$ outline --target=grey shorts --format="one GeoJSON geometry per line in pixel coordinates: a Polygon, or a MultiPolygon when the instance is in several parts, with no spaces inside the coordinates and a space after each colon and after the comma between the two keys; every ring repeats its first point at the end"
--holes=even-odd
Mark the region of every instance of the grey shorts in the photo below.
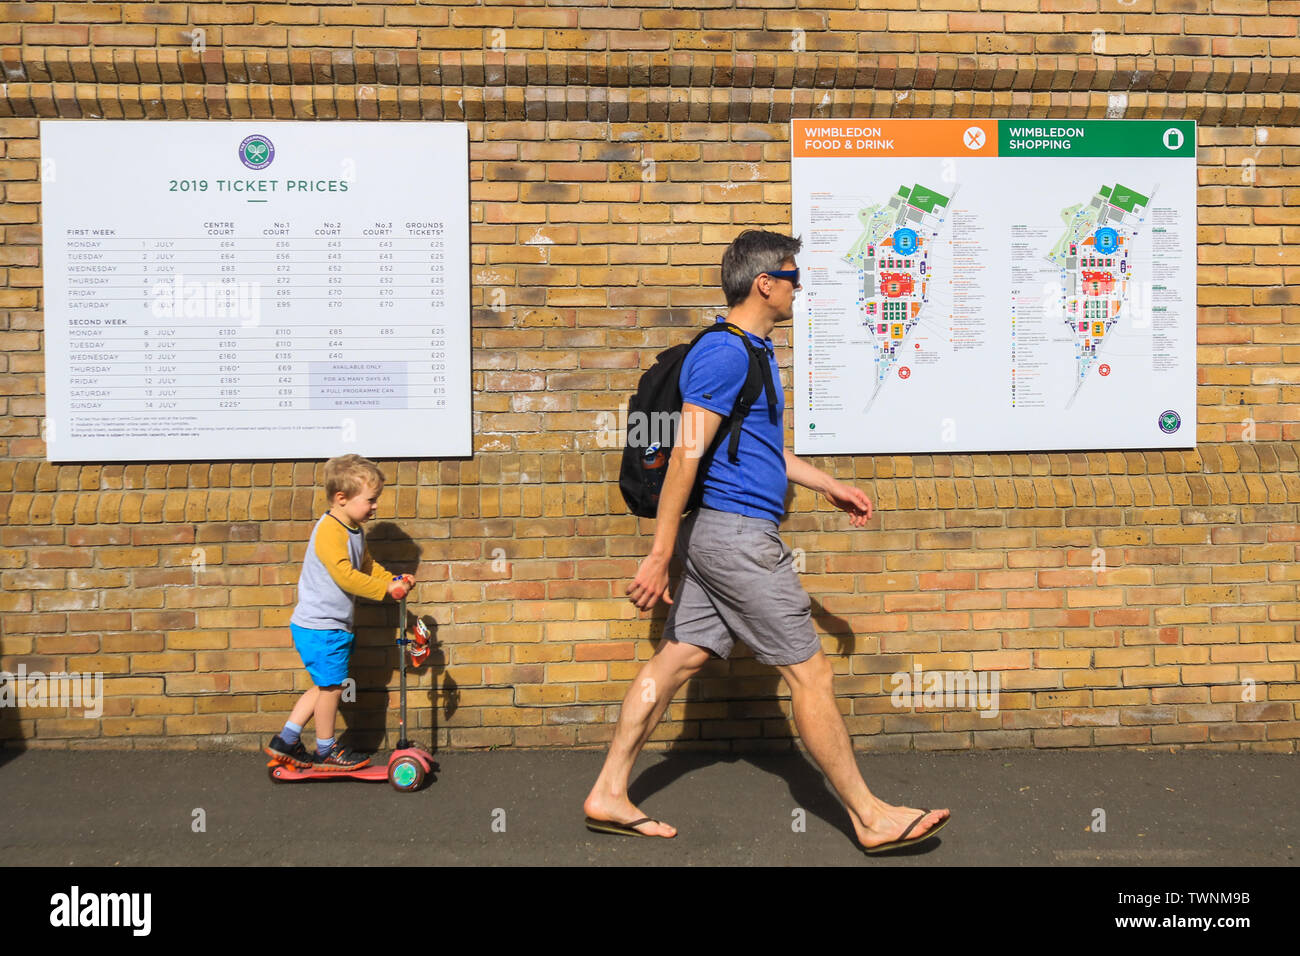
{"type": "Polygon", "coordinates": [[[808,660],[821,648],[810,617],[811,603],[793,568],[793,552],[781,541],[775,521],[701,507],[684,519],[678,533],[677,549],[684,562],[684,573],[672,601],[663,637],[704,648],[726,659],[737,638],[749,646],[757,660],[768,665],[790,665],[808,660]]]}

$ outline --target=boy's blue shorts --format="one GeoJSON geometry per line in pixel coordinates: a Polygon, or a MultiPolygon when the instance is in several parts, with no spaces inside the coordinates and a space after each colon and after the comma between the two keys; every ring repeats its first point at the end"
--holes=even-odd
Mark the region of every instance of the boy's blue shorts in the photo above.
{"type": "Polygon", "coordinates": [[[294,645],[313,681],[319,688],[340,685],[347,679],[349,662],[355,634],[344,630],[308,629],[291,622],[290,627],[294,645]]]}

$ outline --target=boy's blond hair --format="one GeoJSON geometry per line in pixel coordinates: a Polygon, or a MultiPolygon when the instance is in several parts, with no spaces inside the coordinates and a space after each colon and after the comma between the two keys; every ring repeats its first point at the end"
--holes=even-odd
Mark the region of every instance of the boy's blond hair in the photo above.
{"type": "Polygon", "coordinates": [[[377,488],[382,488],[386,481],[384,474],[374,462],[356,454],[349,454],[329,459],[324,465],[324,477],[327,499],[332,505],[336,493],[341,492],[349,499],[361,493],[367,485],[373,485],[377,488]]]}

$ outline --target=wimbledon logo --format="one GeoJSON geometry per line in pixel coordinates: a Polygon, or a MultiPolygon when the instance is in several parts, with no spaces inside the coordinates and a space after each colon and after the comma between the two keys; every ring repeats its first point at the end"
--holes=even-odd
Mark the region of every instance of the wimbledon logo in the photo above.
{"type": "Polygon", "coordinates": [[[274,157],[275,150],[273,145],[268,138],[260,134],[254,134],[244,138],[239,147],[239,156],[244,165],[250,169],[259,170],[263,169],[270,165],[274,157]]]}
{"type": "Polygon", "coordinates": [[[1179,428],[1181,423],[1181,419],[1177,411],[1167,410],[1160,415],[1158,421],[1159,426],[1165,433],[1170,434],[1176,432],[1179,428]]]}

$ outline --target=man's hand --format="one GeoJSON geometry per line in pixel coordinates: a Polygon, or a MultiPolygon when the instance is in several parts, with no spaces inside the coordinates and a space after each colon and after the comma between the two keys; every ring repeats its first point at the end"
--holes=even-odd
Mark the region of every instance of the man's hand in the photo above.
{"type": "Polygon", "coordinates": [[[836,479],[795,455],[788,449],[784,449],[784,456],[789,480],[820,494],[835,507],[849,513],[853,527],[863,527],[872,516],[873,508],[870,499],[860,490],[836,479]]]}
{"type": "Polygon", "coordinates": [[[833,481],[823,493],[823,497],[836,507],[850,515],[850,523],[855,527],[863,527],[871,517],[873,509],[871,501],[861,490],[842,482],[833,481]]]}
{"type": "Polygon", "coordinates": [[[673,603],[670,596],[668,567],[669,559],[660,557],[653,552],[639,563],[637,572],[633,580],[625,590],[629,598],[640,611],[650,610],[661,597],[668,604],[673,603]]]}
{"type": "Polygon", "coordinates": [[[668,568],[675,546],[676,538],[691,491],[694,486],[701,456],[710,445],[722,422],[722,415],[685,401],[682,407],[680,441],[670,457],[661,492],[657,511],[654,543],[649,554],[642,561],[633,580],[626,589],[629,599],[641,611],[649,610],[662,598],[668,605],[673,603],[670,596],[668,568]]]}

